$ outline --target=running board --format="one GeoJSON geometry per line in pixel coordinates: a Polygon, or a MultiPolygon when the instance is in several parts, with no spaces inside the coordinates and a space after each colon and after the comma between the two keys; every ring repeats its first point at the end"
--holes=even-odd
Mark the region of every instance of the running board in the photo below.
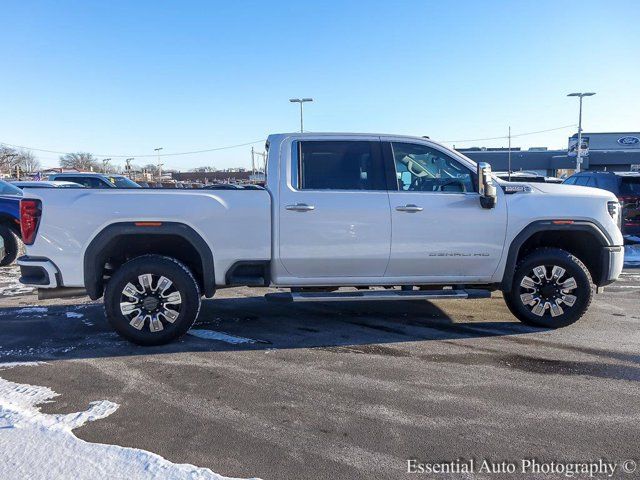
{"type": "Polygon", "coordinates": [[[287,292],[266,294],[264,299],[274,302],[287,303],[310,302],[353,301],[396,301],[419,300],[460,299],[473,299],[490,298],[491,292],[487,290],[475,289],[462,289],[460,290],[416,290],[412,291],[390,290],[373,290],[341,292],[287,292]]]}

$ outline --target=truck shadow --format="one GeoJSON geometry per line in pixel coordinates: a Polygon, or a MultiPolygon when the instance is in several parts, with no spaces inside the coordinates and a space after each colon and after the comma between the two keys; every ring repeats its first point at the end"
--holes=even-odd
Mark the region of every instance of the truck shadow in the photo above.
{"type": "Polygon", "coordinates": [[[504,308],[501,301],[497,299],[478,301],[474,315],[462,315],[454,320],[435,304],[426,301],[325,303],[280,305],[266,302],[262,297],[238,297],[204,301],[199,317],[190,334],[171,344],[158,347],[139,347],[120,338],[107,324],[101,304],[81,304],[61,306],[10,308],[0,309],[0,362],[50,361],[60,359],[96,358],[129,355],[152,355],[191,351],[204,352],[276,349],[355,347],[360,346],[438,340],[453,340],[469,338],[503,336],[541,332],[545,329],[528,327],[516,321],[496,321],[491,318],[492,312],[504,308]],[[500,301],[501,307],[488,304],[488,302],[500,301]]]}

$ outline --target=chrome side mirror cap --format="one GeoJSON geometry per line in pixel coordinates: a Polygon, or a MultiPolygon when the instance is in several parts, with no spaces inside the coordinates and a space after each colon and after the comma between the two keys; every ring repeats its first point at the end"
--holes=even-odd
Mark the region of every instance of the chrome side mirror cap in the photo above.
{"type": "Polygon", "coordinates": [[[477,164],[478,191],[480,196],[480,203],[483,208],[488,209],[495,208],[497,201],[497,190],[491,175],[491,167],[488,163],[481,162],[477,164]]]}

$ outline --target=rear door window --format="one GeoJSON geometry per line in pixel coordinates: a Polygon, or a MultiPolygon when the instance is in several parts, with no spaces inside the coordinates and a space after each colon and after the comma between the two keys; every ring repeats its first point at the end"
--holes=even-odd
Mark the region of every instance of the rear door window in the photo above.
{"type": "Polygon", "coordinates": [[[293,180],[295,185],[301,190],[386,190],[386,181],[381,151],[380,142],[358,141],[302,141],[294,143],[294,153],[297,157],[297,162],[293,161],[297,168],[293,180]]]}
{"type": "Polygon", "coordinates": [[[640,196],[640,177],[625,177],[627,178],[622,178],[622,182],[620,188],[620,196],[640,196]]]}

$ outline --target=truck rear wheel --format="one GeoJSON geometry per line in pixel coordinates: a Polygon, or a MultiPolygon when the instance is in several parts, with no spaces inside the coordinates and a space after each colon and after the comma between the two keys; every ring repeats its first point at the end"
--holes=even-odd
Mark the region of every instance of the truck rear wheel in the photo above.
{"type": "Polygon", "coordinates": [[[172,258],[159,255],[144,255],[131,260],[120,267],[111,278],[106,288],[104,299],[105,309],[108,321],[119,334],[131,342],[145,346],[166,344],[184,335],[194,323],[199,313],[201,298],[199,286],[189,269],[182,263],[172,258]]]}
{"type": "Polygon", "coordinates": [[[11,229],[5,226],[0,226],[0,235],[4,243],[5,252],[5,256],[0,259],[0,266],[6,266],[12,264],[15,260],[18,254],[19,250],[19,241],[17,237],[11,230],[11,229]]]}
{"type": "Polygon", "coordinates": [[[528,255],[517,265],[513,280],[511,291],[503,294],[507,308],[522,322],[529,325],[551,328],[564,327],[574,323],[582,317],[587,310],[593,298],[594,286],[589,272],[585,265],[576,257],[564,250],[556,248],[540,248],[528,255]]]}

